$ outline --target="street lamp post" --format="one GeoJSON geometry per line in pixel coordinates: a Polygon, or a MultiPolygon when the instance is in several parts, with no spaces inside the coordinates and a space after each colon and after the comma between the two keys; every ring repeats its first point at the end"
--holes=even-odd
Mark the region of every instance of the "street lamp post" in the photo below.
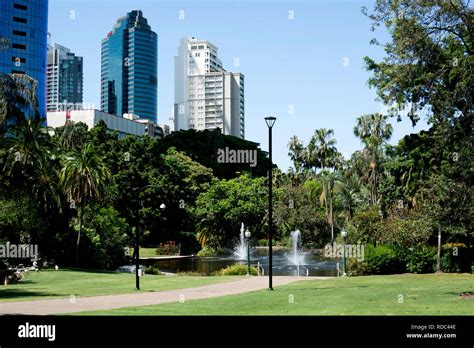
{"type": "Polygon", "coordinates": [[[273,201],[272,184],[272,171],[273,167],[272,158],[272,129],[275,122],[277,118],[270,116],[265,118],[265,120],[269,130],[269,159],[270,165],[268,174],[269,186],[269,290],[273,290],[272,283],[272,240],[273,234],[272,236],[273,230],[273,204],[272,199],[273,201]]]}
{"type": "Polygon", "coordinates": [[[136,272],[136,290],[140,290],[139,271],[139,236],[140,222],[138,222],[138,226],[136,228],[136,232],[135,249],[135,253],[136,269],[135,274],[136,272]]]}
{"type": "Polygon", "coordinates": [[[341,233],[341,234],[343,238],[344,243],[343,248],[343,276],[346,276],[346,243],[347,233],[345,229],[343,229],[341,233]]]}
{"type": "MultiPolygon", "coordinates": [[[[136,278],[136,290],[140,290],[140,283],[139,276],[140,278],[139,263],[139,240],[140,236],[139,232],[140,228],[140,223],[139,210],[137,213],[138,223],[136,227],[135,242],[135,258],[136,268],[135,272],[136,278]]],[[[139,195],[142,190],[149,187],[157,187],[154,185],[146,185],[138,190],[138,202],[139,200],[139,195]]],[[[160,206],[160,209],[165,210],[166,206],[163,202],[160,206]]]]}
{"type": "Polygon", "coordinates": [[[247,276],[250,276],[251,273],[250,268],[250,241],[251,233],[248,228],[247,228],[245,232],[245,235],[247,243],[247,265],[248,267],[247,276]]]}

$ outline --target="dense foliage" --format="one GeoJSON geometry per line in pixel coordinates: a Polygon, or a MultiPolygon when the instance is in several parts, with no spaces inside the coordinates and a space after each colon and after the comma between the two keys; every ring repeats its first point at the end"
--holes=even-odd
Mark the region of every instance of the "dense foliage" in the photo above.
{"type": "MultiPolygon", "coordinates": [[[[294,135],[287,146],[293,165],[286,174],[275,168],[271,179],[275,188],[274,211],[276,243],[285,244],[292,230],[300,229],[304,246],[321,249],[326,243],[340,242],[340,231],[348,231],[347,243],[367,245],[365,262],[349,262],[353,274],[378,274],[398,272],[432,272],[439,230],[443,244],[441,268],[447,271],[470,271],[472,265],[474,150],[472,133],[474,76],[474,13],[465,0],[442,1],[377,0],[374,10],[363,9],[375,28],[385,25],[390,36],[387,43],[372,42],[385,50],[386,56],[379,62],[366,56],[365,63],[370,76],[369,82],[388,112],[354,116],[354,135],[360,140],[361,148],[345,159],[337,149],[336,135],[332,129],[316,129],[307,144],[294,135]],[[396,126],[392,120],[408,117],[415,125],[423,115],[431,128],[404,137],[395,146],[388,143],[396,126]],[[456,245],[462,253],[454,253],[448,245],[456,245]]],[[[256,241],[265,239],[268,233],[267,172],[269,165],[266,153],[260,150],[258,144],[222,134],[218,131],[178,131],[159,141],[148,136],[119,138],[117,133],[109,132],[103,121],[89,131],[84,124],[69,122],[54,131],[45,127],[38,115],[34,80],[26,76],[0,75],[0,241],[38,244],[43,257],[68,264],[76,262],[89,267],[112,268],[126,261],[127,246],[134,245],[135,232],[140,232],[140,245],[157,248],[162,243],[178,244],[182,253],[208,255],[233,246],[243,221],[256,241]],[[218,163],[218,149],[256,150],[258,165],[218,163]]]]}

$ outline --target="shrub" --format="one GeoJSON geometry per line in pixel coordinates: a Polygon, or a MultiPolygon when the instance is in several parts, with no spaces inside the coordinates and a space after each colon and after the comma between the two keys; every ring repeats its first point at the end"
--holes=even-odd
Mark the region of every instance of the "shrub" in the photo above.
{"type": "Polygon", "coordinates": [[[443,246],[442,250],[441,263],[441,271],[448,273],[458,273],[465,272],[467,273],[472,272],[472,263],[474,259],[474,249],[470,249],[463,245],[459,245],[450,244],[443,246]]]}
{"type": "Polygon", "coordinates": [[[194,271],[179,271],[181,272],[177,272],[176,275],[181,276],[188,276],[192,277],[203,276],[215,275],[213,274],[207,274],[194,271]]]}
{"type": "Polygon", "coordinates": [[[209,246],[204,246],[197,254],[197,256],[204,257],[213,257],[218,255],[219,254],[219,250],[216,249],[209,246]]]}
{"type": "Polygon", "coordinates": [[[146,268],[145,269],[145,274],[159,275],[163,275],[162,274],[159,269],[155,266],[150,266],[146,268]]]}
{"type": "Polygon", "coordinates": [[[407,255],[407,268],[408,272],[415,273],[431,273],[434,271],[434,267],[436,260],[436,253],[435,249],[428,247],[423,247],[414,250],[407,255]]]}
{"type": "Polygon", "coordinates": [[[194,232],[181,232],[177,235],[177,239],[176,239],[179,243],[181,247],[181,255],[186,255],[197,254],[197,253],[200,249],[200,245],[196,238],[196,236],[194,232]]]}
{"type": "MultiPolygon", "coordinates": [[[[110,269],[114,269],[126,262],[126,256],[124,251],[127,245],[127,236],[126,232],[129,230],[129,226],[124,218],[121,218],[118,212],[112,207],[87,206],[84,211],[84,217],[83,234],[80,245],[81,267],[89,268],[110,269]]],[[[78,221],[74,221],[73,227],[75,234],[70,233],[69,237],[76,235],[79,228],[78,221]]],[[[74,251],[73,247],[68,245],[69,252],[74,251]]]]}
{"type": "MultiPolygon", "coordinates": [[[[219,271],[218,274],[222,276],[239,275],[247,275],[248,267],[247,265],[241,264],[235,264],[227,267],[219,271]]],[[[251,275],[255,276],[259,275],[256,267],[251,267],[250,270],[251,275]]]]}
{"type": "Polygon", "coordinates": [[[355,213],[352,221],[355,229],[350,232],[354,233],[356,230],[358,234],[349,235],[349,243],[376,243],[378,231],[379,221],[380,223],[379,206],[374,206],[362,211],[358,211],[355,213]]]}
{"type": "Polygon", "coordinates": [[[394,215],[387,218],[380,224],[377,235],[377,240],[382,243],[387,244],[397,244],[407,248],[411,247],[415,248],[427,242],[432,232],[430,221],[428,217],[416,211],[409,211],[411,212],[400,215],[394,215]]]}
{"type": "Polygon", "coordinates": [[[346,270],[347,275],[352,276],[360,276],[365,275],[367,271],[366,264],[364,261],[360,261],[355,258],[349,258],[346,267],[347,265],[347,272],[346,270]]]}
{"type": "Polygon", "coordinates": [[[403,273],[405,269],[404,264],[404,260],[400,259],[395,247],[387,245],[380,245],[376,247],[371,245],[367,245],[365,251],[365,259],[364,261],[366,269],[366,274],[390,274],[403,273]]]}
{"type": "MultiPolygon", "coordinates": [[[[268,244],[268,239],[260,239],[256,241],[255,246],[268,247],[269,243],[268,244]]],[[[272,246],[277,246],[279,242],[277,242],[274,238],[272,241],[272,246]]],[[[282,245],[283,245],[283,243],[279,243],[282,245]]]]}
{"type": "Polygon", "coordinates": [[[160,243],[156,250],[156,254],[159,255],[179,255],[180,253],[180,245],[175,243],[174,241],[168,241],[165,243],[160,243]]]}

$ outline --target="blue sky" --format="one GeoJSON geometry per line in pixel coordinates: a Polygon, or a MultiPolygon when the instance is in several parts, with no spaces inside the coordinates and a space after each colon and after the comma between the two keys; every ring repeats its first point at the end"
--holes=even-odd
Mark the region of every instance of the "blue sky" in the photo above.
{"type": "MultiPolygon", "coordinates": [[[[375,99],[375,91],[368,88],[367,81],[370,75],[364,70],[362,58],[367,55],[380,61],[384,54],[382,48],[370,45],[369,41],[374,35],[379,39],[388,38],[383,30],[371,33],[369,20],[359,11],[363,5],[372,8],[373,1],[348,0],[266,1],[262,0],[218,1],[111,0],[50,0],[49,30],[53,41],[70,48],[76,54],[84,57],[84,103],[94,103],[100,109],[100,47],[102,38],[111,30],[117,19],[133,9],[141,9],[159,38],[158,59],[158,123],[167,123],[173,104],[173,61],[181,37],[190,36],[211,41],[219,48],[219,55],[226,70],[245,74],[246,122],[246,139],[260,143],[263,150],[267,150],[268,132],[263,117],[271,114],[278,118],[274,128],[274,161],[284,171],[291,165],[286,144],[294,133],[306,143],[317,128],[334,128],[339,151],[347,156],[362,146],[353,133],[356,117],[366,113],[380,112],[384,109],[375,99]]],[[[404,135],[427,127],[423,121],[414,129],[407,118],[398,124],[393,118],[394,134],[391,142],[395,143],[404,135]]]]}

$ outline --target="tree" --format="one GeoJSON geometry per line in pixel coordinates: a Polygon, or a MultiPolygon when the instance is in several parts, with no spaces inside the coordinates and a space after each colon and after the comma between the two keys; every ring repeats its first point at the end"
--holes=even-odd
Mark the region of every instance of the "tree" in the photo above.
{"type": "MultiPolygon", "coordinates": [[[[471,90],[474,83],[474,11],[468,0],[443,0],[421,1],[395,0],[377,0],[374,10],[371,14],[365,7],[363,11],[372,21],[372,30],[381,25],[385,25],[392,38],[382,46],[387,54],[382,62],[377,63],[369,57],[365,57],[366,69],[374,74],[369,80],[369,85],[376,88],[378,97],[388,106],[390,115],[400,117],[401,110],[409,109],[408,115],[414,125],[418,122],[421,112],[426,113],[429,123],[436,123],[445,120],[452,124],[464,118],[473,118],[474,95],[471,90]]],[[[381,45],[374,38],[371,43],[381,45]]]]}
{"type": "Polygon", "coordinates": [[[19,74],[6,74],[0,73],[0,129],[5,130],[5,128],[21,120],[25,115],[30,116],[38,116],[38,105],[36,93],[37,81],[27,75],[19,74]]]}
{"type": "Polygon", "coordinates": [[[365,163],[365,167],[363,175],[364,179],[368,182],[370,193],[370,204],[373,205],[377,204],[379,199],[378,189],[380,182],[381,171],[380,168],[384,160],[384,155],[383,146],[386,141],[390,139],[394,128],[387,122],[388,116],[377,113],[375,114],[364,115],[356,119],[357,123],[354,129],[354,134],[359,137],[365,146],[366,151],[361,153],[361,159],[363,159],[365,163]]]}
{"type": "Polygon", "coordinates": [[[343,215],[346,223],[350,223],[354,215],[356,208],[361,201],[360,196],[361,184],[358,177],[351,173],[346,174],[342,174],[336,183],[336,192],[340,203],[343,210],[343,215]]]}
{"type": "Polygon", "coordinates": [[[48,148],[49,136],[46,128],[42,125],[45,120],[37,116],[30,118],[20,118],[11,126],[10,131],[11,135],[3,140],[2,145],[6,150],[7,158],[3,169],[5,173],[11,180],[21,181],[27,181],[34,176],[34,172],[47,165],[47,157],[50,152],[48,148]]]}
{"type": "Polygon", "coordinates": [[[300,173],[303,167],[304,161],[304,154],[305,148],[303,144],[296,135],[293,135],[290,139],[288,146],[289,150],[288,155],[293,162],[295,171],[296,173],[300,173]]]}
{"type": "Polygon", "coordinates": [[[336,175],[334,172],[330,172],[326,170],[322,170],[319,177],[322,183],[322,189],[319,200],[320,200],[320,205],[325,207],[327,220],[331,227],[331,243],[334,243],[334,191],[336,180],[336,175]]]}
{"type": "Polygon", "coordinates": [[[73,149],[77,149],[81,147],[87,141],[88,135],[88,127],[85,123],[79,122],[67,121],[65,125],[56,129],[56,133],[58,134],[58,143],[64,151],[69,151],[73,149]]]}
{"type": "Polygon", "coordinates": [[[319,176],[323,188],[320,197],[320,204],[325,206],[326,214],[328,222],[331,226],[331,241],[333,244],[334,238],[333,198],[334,182],[335,177],[333,172],[332,174],[325,169],[333,168],[334,171],[339,165],[341,156],[336,147],[336,141],[334,138],[334,130],[322,128],[316,130],[305,150],[305,164],[307,168],[312,168],[315,173],[318,168],[322,169],[322,170],[319,176]]]}
{"type": "MultiPolygon", "coordinates": [[[[266,212],[267,195],[264,183],[266,178],[251,178],[245,174],[237,178],[229,180],[215,180],[208,190],[200,194],[197,199],[195,208],[190,209],[195,220],[198,233],[198,238],[202,246],[208,245],[214,248],[225,247],[230,247],[237,238],[239,233],[240,228],[242,221],[251,230],[253,234],[257,239],[264,224],[264,219],[266,212]]],[[[275,196],[278,196],[278,190],[275,190],[275,196]]]]}
{"type": "Polygon", "coordinates": [[[316,130],[309,143],[306,149],[305,160],[307,168],[313,168],[315,171],[319,168],[323,169],[328,168],[333,168],[335,165],[335,160],[338,155],[336,147],[336,141],[334,138],[334,131],[330,129],[321,128],[316,130]]]}
{"type": "Polygon", "coordinates": [[[60,176],[60,182],[70,202],[78,208],[79,216],[79,227],[76,246],[76,263],[79,264],[79,244],[82,231],[82,227],[84,208],[86,201],[96,198],[100,198],[111,175],[108,169],[104,164],[101,157],[98,156],[94,147],[89,143],[84,145],[81,149],[74,149],[62,158],[63,166],[60,176]]]}

